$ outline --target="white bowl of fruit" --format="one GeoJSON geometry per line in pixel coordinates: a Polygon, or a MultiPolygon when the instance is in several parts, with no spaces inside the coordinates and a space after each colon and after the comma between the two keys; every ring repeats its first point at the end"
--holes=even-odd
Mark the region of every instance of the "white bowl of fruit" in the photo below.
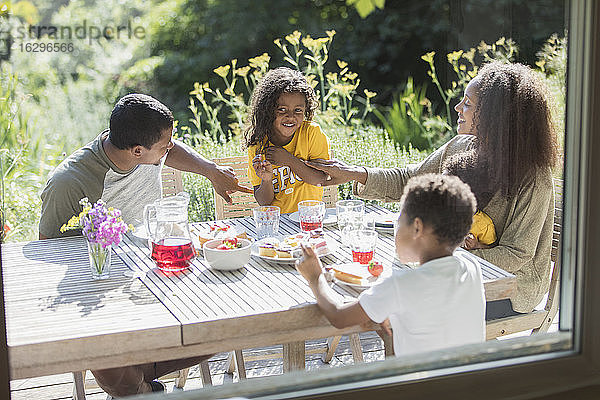
{"type": "Polygon", "coordinates": [[[239,269],[249,262],[251,255],[251,244],[250,240],[232,237],[230,238],[209,240],[203,244],[203,251],[205,259],[212,268],[219,270],[234,270],[239,269]]]}

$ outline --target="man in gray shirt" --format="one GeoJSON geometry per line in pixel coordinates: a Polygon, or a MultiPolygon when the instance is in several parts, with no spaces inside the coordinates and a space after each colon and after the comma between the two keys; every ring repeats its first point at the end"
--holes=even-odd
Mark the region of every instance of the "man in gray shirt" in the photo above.
{"type": "MultiPolygon", "coordinates": [[[[160,197],[160,171],[163,163],[179,170],[197,173],[206,176],[212,183],[217,193],[230,203],[229,193],[236,191],[252,192],[252,189],[240,186],[231,167],[221,167],[204,158],[188,146],[172,139],[173,127],[173,117],[171,111],[156,99],[142,94],[129,94],[120,99],[111,113],[109,129],[102,132],[91,142],[68,157],[53,171],[42,193],[42,211],[39,229],[41,240],[79,233],[71,231],[60,233],[60,227],[81,210],[79,200],[86,196],[92,204],[101,198],[110,206],[121,210],[124,221],[135,225],[141,223],[144,206],[160,197]]],[[[162,384],[154,379],[171,372],[197,364],[211,355],[199,357],[92,371],[99,385],[111,396],[119,397],[162,390],[162,384]]]]}

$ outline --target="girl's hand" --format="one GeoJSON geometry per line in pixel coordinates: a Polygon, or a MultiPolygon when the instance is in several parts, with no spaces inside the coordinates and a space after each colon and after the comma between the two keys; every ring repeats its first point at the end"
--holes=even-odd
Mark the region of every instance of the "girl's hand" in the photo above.
{"type": "Polygon", "coordinates": [[[272,181],[273,177],[272,175],[273,167],[271,163],[265,160],[262,160],[262,156],[259,154],[254,157],[252,161],[252,165],[258,177],[260,177],[264,182],[264,180],[268,181],[272,181]]]}
{"type": "Polygon", "coordinates": [[[296,262],[296,268],[301,274],[308,282],[310,284],[316,283],[319,277],[322,273],[322,269],[320,261],[313,250],[312,246],[307,246],[303,243],[301,243],[301,247],[303,254],[303,258],[296,262]]]}
{"type": "Polygon", "coordinates": [[[469,233],[466,237],[462,246],[463,248],[467,250],[480,249],[486,249],[491,247],[480,242],[475,238],[473,234],[469,233]]]}
{"type": "Polygon", "coordinates": [[[289,166],[290,162],[294,157],[287,151],[283,147],[270,146],[265,149],[265,159],[272,164],[282,166],[289,166]]]}

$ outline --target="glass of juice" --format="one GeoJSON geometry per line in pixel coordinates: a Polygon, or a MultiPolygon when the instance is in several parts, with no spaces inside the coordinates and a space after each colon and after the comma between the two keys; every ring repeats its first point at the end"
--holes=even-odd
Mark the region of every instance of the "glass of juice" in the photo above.
{"type": "Polygon", "coordinates": [[[325,202],[314,200],[306,200],[298,203],[298,211],[301,230],[304,232],[309,232],[323,227],[323,221],[325,214],[325,202]]]}
{"type": "Polygon", "coordinates": [[[373,259],[378,237],[378,233],[373,230],[367,230],[363,229],[350,232],[349,233],[350,244],[353,262],[357,262],[366,265],[373,259]]]}

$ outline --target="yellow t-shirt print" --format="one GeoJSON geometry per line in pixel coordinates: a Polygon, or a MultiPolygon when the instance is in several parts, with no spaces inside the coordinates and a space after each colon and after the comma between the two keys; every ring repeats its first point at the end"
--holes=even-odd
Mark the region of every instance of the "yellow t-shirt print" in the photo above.
{"type": "MultiPolygon", "coordinates": [[[[297,203],[304,200],[322,200],[323,188],[306,183],[287,166],[279,166],[273,165],[273,186],[275,197],[271,205],[280,207],[283,214],[297,211],[297,203]]],[[[330,147],[328,138],[322,131],[319,125],[314,122],[304,121],[295,133],[291,141],[283,148],[298,159],[305,160],[320,159],[330,159],[330,147]]],[[[254,145],[248,148],[248,175],[253,186],[260,186],[261,180],[251,165],[258,146],[254,145]]],[[[269,142],[267,146],[273,145],[269,142]]]]}

